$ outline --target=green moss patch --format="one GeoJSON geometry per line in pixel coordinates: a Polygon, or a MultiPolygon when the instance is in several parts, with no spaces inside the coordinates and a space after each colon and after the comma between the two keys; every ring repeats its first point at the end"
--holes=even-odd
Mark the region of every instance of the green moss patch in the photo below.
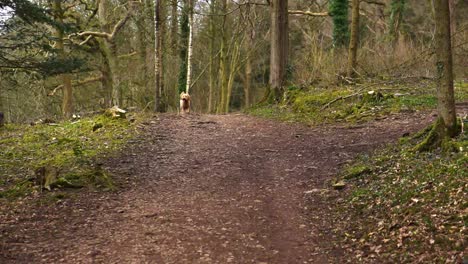
{"type": "MultiPolygon", "coordinates": [[[[23,196],[44,186],[50,188],[70,188],[97,187],[103,189],[110,189],[114,187],[111,178],[96,164],[98,160],[120,150],[127,140],[137,135],[135,124],[125,119],[112,118],[103,115],[99,115],[94,117],[86,118],[76,121],[70,121],[57,124],[21,125],[8,124],[0,132],[0,197],[7,198],[13,198],[23,196]],[[49,176],[54,177],[54,181],[46,184],[49,176]],[[99,129],[95,129],[97,124],[101,125],[99,129]]],[[[139,116],[136,123],[143,118],[139,116]]]]}
{"type": "MultiPolygon", "coordinates": [[[[323,124],[340,122],[355,123],[366,122],[372,120],[384,118],[392,113],[411,112],[430,109],[434,109],[437,104],[436,92],[434,87],[430,85],[424,85],[424,87],[387,85],[361,85],[359,86],[346,86],[324,89],[290,87],[285,93],[282,103],[272,105],[268,104],[264,104],[258,105],[246,110],[247,113],[257,116],[290,122],[299,122],[311,125],[323,124]]],[[[467,83],[455,83],[455,93],[457,101],[463,101],[468,100],[468,93],[466,87],[467,83]]]]}

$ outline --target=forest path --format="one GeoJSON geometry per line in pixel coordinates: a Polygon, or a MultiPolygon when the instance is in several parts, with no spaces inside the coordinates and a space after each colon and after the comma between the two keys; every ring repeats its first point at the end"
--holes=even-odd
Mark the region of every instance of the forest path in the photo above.
{"type": "Polygon", "coordinates": [[[404,133],[416,131],[428,123],[428,117],[422,118],[420,114],[392,118],[352,127],[327,126],[315,128],[260,119],[239,114],[225,115],[195,115],[179,116],[165,113],[142,127],[142,136],[131,142],[122,155],[105,161],[104,166],[114,174],[121,187],[117,192],[106,193],[98,192],[78,193],[74,199],[67,199],[56,204],[24,208],[1,217],[0,262],[15,263],[255,263],[338,263],[341,253],[332,235],[333,219],[330,214],[335,201],[323,199],[320,194],[325,188],[327,192],[339,192],[330,189],[330,181],[342,164],[354,158],[357,154],[369,151],[388,142],[393,142],[404,133]]]}

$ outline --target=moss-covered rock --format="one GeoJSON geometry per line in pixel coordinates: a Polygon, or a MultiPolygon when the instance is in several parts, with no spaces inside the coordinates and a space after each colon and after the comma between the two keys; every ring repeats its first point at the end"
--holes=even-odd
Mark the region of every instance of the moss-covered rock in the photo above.
{"type": "Polygon", "coordinates": [[[372,171],[371,168],[365,165],[359,164],[348,167],[344,172],[344,178],[349,180],[350,179],[356,178],[368,174],[372,171]]]}

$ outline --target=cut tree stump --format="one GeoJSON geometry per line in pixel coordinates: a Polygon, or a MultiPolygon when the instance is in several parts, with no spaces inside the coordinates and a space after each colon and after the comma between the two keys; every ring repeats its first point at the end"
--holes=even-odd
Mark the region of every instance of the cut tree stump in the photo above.
{"type": "Polygon", "coordinates": [[[109,116],[113,118],[121,118],[125,119],[126,117],[126,111],[122,109],[121,109],[117,106],[113,106],[113,107],[108,109],[105,111],[105,115],[109,116]]]}

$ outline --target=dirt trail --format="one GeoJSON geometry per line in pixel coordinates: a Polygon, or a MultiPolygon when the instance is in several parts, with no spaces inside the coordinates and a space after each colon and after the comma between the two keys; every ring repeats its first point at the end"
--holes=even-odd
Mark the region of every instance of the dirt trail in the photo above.
{"type": "Polygon", "coordinates": [[[142,136],[132,142],[121,156],[106,161],[103,166],[111,171],[122,187],[117,192],[109,193],[90,192],[76,194],[75,198],[47,206],[29,206],[0,214],[0,262],[11,263],[314,263],[336,263],[343,256],[332,233],[333,219],[330,215],[334,202],[321,199],[320,191],[327,188],[330,193],[329,182],[340,166],[357,155],[393,141],[406,132],[412,132],[427,124],[428,120],[416,115],[370,123],[363,126],[310,128],[299,125],[283,124],[241,115],[209,116],[190,115],[183,117],[168,114],[160,116],[142,128],[142,136]]]}

